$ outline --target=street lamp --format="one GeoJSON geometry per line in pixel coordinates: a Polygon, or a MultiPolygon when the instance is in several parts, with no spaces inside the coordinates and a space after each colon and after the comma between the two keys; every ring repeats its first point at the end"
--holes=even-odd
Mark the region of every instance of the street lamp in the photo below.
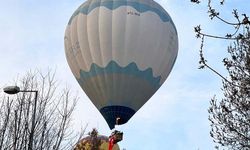
{"type": "Polygon", "coordinates": [[[9,86],[7,87],[6,87],[3,89],[5,93],[10,94],[16,94],[20,92],[20,88],[17,86],[9,86]]]}
{"type": "Polygon", "coordinates": [[[33,146],[33,139],[35,127],[36,110],[37,101],[38,91],[36,90],[19,90],[21,89],[17,86],[7,86],[9,87],[5,87],[3,90],[5,93],[10,94],[16,94],[20,92],[34,92],[35,94],[35,99],[33,111],[32,117],[32,121],[31,130],[29,138],[28,150],[32,150],[33,146]]]}

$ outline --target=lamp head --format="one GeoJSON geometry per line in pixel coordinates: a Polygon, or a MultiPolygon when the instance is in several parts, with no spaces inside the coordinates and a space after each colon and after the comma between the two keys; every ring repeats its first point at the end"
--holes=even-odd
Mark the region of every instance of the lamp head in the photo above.
{"type": "Polygon", "coordinates": [[[10,94],[16,94],[20,92],[20,88],[17,86],[8,86],[9,87],[5,87],[3,90],[5,93],[10,94]]]}

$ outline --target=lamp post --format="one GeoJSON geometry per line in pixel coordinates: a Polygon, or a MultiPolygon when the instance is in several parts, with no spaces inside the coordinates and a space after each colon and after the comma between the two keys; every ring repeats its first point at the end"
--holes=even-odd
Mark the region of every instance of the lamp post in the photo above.
{"type": "Polygon", "coordinates": [[[17,86],[7,86],[9,87],[5,87],[3,90],[5,93],[10,94],[16,94],[20,92],[34,92],[35,94],[35,98],[33,111],[32,118],[31,131],[29,137],[28,150],[32,150],[33,146],[33,141],[35,126],[36,110],[37,101],[38,91],[36,90],[19,90],[21,89],[17,86]]]}

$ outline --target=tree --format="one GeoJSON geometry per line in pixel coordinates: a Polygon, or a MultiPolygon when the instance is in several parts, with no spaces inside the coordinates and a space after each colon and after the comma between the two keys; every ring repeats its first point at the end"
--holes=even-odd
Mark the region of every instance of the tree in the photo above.
{"type": "MultiPolygon", "coordinates": [[[[200,58],[200,69],[208,68],[222,78],[222,84],[223,98],[219,100],[215,97],[210,100],[210,106],[208,110],[209,114],[209,119],[211,123],[211,129],[210,134],[214,141],[220,145],[215,147],[219,150],[219,146],[229,149],[236,150],[250,150],[250,35],[249,28],[250,22],[246,14],[242,14],[242,17],[238,15],[238,11],[233,9],[233,16],[236,21],[234,22],[230,22],[226,20],[221,17],[220,12],[218,12],[213,8],[211,0],[208,0],[208,9],[209,17],[212,19],[216,18],[221,21],[226,25],[233,26],[234,30],[230,33],[226,33],[225,36],[221,36],[210,34],[203,33],[200,25],[195,27],[196,37],[201,39],[200,58]],[[224,76],[208,64],[207,58],[205,58],[204,53],[204,46],[205,40],[208,40],[209,38],[215,40],[215,39],[220,40],[222,39],[231,41],[227,49],[229,57],[225,57],[222,61],[228,73],[227,77],[224,76]]],[[[202,1],[196,0],[192,0],[190,1],[198,4],[202,1]]],[[[219,4],[224,5],[225,1],[223,0],[219,4]]]]}
{"type": "Polygon", "coordinates": [[[23,90],[38,90],[37,100],[35,98],[35,94],[31,92],[24,92],[11,96],[3,93],[0,97],[0,149],[7,150],[13,149],[14,150],[22,150],[31,149],[40,150],[44,149],[48,150],[69,149],[73,149],[73,146],[81,136],[82,134],[75,133],[70,127],[72,118],[72,114],[75,108],[78,97],[76,96],[72,96],[71,92],[67,87],[60,91],[59,90],[59,84],[55,80],[55,73],[49,72],[45,75],[39,72],[29,72],[22,78],[16,80],[15,84],[19,86],[23,90]],[[33,120],[34,126],[31,124],[33,120]],[[37,104],[35,106],[35,100],[37,104]]]}

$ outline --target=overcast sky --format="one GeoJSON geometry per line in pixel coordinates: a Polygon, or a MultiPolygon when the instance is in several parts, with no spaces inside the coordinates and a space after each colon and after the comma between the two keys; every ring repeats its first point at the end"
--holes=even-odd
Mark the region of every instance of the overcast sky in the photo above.
{"type": "MultiPolygon", "coordinates": [[[[206,7],[205,3],[199,6],[193,4],[188,0],[176,1],[178,0],[155,0],[159,3],[166,9],[171,16],[177,28],[179,39],[179,54],[175,65],[167,80],[154,96],[141,108],[127,124],[120,127],[124,132],[124,141],[120,142],[120,147],[130,150],[198,150],[209,150],[213,149],[213,144],[209,134],[210,129],[207,110],[209,106],[209,100],[215,95],[221,95],[221,80],[208,70],[198,70],[199,53],[198,52],[200,44],[193,31],[193,27],[200,24],[208,31],[214,33],[223,32],[225,28],[222,24],[212,24],[208,18],[206,7]]],[[[74,78],[67,64],[64,51],[64,33],[68,20],[73,13],[85,0],[0,0],[0,84],[1,92],[3,87],[11,83],[16,76],[20,76],[30,70],[40,69],[45,71],[49,68],[56,69],[58,79],[62,84],[70,87],[74,91],[78,91],[80,98],[76,112],[74,116],[74,128],[77,129],[88,124],[87,131],[95,127],[102,134],[109,135],[110,131],[107,124],[98,111],[86,96],[74,78]]],[[[225,53],[226,47],[224,42],[213,42],[211,41],[206,43],[206,55],[210,58],[209,61],[216,69],[222,69],[221,59],[225,53]]],[[[223,8],[223,12],[226,16],[231,15],[233,6],[238,6],[238,10],[247,13],[247,9],[246,0],[228,0],[223,8]]]]}

